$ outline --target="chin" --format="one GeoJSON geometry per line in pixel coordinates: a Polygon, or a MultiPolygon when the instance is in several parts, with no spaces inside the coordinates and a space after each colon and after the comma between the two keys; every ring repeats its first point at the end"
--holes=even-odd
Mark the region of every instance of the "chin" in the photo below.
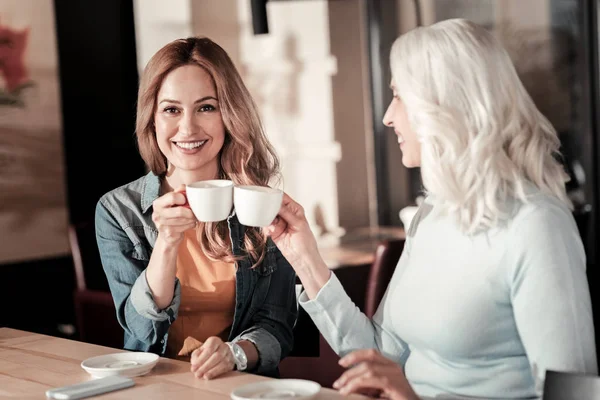
{"type": "Polygon", "coordinates": [[[403,157],[402,164],[407,168],[415,168],[420,166],[421,165],[413,160],[405,160],[403,157]]]}

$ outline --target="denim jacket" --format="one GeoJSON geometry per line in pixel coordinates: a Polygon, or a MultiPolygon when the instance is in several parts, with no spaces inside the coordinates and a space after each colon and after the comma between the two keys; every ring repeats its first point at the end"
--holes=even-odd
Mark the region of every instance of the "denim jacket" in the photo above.
{"type": "MultiPolygon", "coordinates": [[[[180,282],[175,278],[174,299],[166,309],[159,309],[154,302],[145,274],[158,233],[152,218],[152,202],[159,197],[160,179],[151,172],[144,177],[105,194],[99,201],[96,208],[96,236],[103,267],[107,277],[116,308],[118,321],[124,330],[124,349],[151,352],[161,355],[165,353],[169,328],[177,317],[181,298],[180,282]]],[[[295,272],[273,242],[269,239],[264,260],[258,267],[251,269],[252,261],[243,248],[245,227],[239,223],[234,211],[228,219],[233,253],[245,258],[237,263],[236,276],[236,305],[228,341],[248,340],[254,343],[259,353],[259,361],[253,373],[276,376],[279,363],[293,348],[293,329],[298,313],[295,290],[295,272]]]]}

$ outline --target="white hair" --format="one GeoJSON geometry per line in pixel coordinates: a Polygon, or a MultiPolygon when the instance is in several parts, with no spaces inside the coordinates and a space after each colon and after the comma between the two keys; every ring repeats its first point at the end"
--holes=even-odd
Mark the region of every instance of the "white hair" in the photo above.
{"type": "Polygon", "coordinates": [[[404,103],[410,124],[421,142],[421,173],[426,191],[436,199],[436,205],[447,213],[456,215],[462,230],[469,233],[490,228],[508,216],[507,200],[516,199],[527,202],[526,186],[532,184],[544,193],[554,196],[570,206],[565,189],[565,183],[569,178],[558,160],[560,143],[555,130],[537,108],[522,84],[506,51],[492,34],[478,25],[463,19],[450,19],[425,27],[419,27],[399,37],[393,45],[390,58],[393,82],[397,92],[404,103]]]}

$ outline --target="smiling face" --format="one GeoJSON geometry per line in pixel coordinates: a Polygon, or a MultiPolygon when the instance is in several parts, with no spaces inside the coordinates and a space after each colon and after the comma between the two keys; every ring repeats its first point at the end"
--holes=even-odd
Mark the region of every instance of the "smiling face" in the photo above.
{"type": "Polygon", "coordinates": [[[157,96],[154,120],[158,147],[170,164],[167,179],[171,180],[172,187],[200,180],[213,179],[217,177],[219,170],[219,154],[223,146],[225,138],[225,129],[220,110],[214,82],[210,75],[202,68],[196,65],[185,65],[175,69],[166,76],[161,86],[157,96]]]}
{"type": "Polygon", "coordinates": [[[398,138],[399,146],[402,152],[402,162],[404,166],[408,168],[419,167],[421,164],[421,144],[416,134],[411,127],[409,122],[407,113],[404,105],[392,82],[391,88],[394,96],[384,116],[383,121],[384,125],[393,128],[398,138]]]}

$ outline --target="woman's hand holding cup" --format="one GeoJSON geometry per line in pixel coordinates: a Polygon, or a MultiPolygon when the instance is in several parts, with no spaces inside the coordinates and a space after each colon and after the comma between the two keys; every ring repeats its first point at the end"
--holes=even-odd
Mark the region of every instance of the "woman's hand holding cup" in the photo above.
{"type": "Polygon", "coordinates": [[[184,232],[197,226],[197,220],[187,203],[185,192],[185,185],[160,197],[153,202],[153,212],[152,219],[156,226],[159,233],[159,238],[169,245],[177,246],[183,240],[184,232]]]}
{"type": "Polygon", "coordinates": [[[288,262],[293,267],[304,286],[309,298],[314,298],[325,283],[329,280],[330,272],[319,253],[317,243],[306,218],[303,207],[285,193],[279,213],[270,226],[264,228],[264,232],[270,236],[288,262]]]}

